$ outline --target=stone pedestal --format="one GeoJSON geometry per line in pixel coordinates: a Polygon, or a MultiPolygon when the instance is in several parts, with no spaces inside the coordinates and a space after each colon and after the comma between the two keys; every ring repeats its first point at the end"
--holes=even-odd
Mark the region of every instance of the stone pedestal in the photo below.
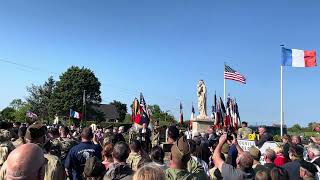
{"type": "Polygon", "coordinates": [[[214,123],[215,122],[211,119],[201,119],[203,120],[196,119],[198,120],[193,120],[192,123],[192,131],[195,132],[200,132],[198,133],[206,132],[209,126],[212,126],[214,123]]]}

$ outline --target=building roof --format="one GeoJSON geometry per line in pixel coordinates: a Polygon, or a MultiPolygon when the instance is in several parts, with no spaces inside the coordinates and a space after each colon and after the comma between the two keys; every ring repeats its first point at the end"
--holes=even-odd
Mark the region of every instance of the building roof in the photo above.
{"type": "Polygon", "coordinates": [[[94,110],[95,109],[105,114],[104,115],[104,116],[106,120],[115,119],[113,120],[118,119],[119,119],[119,115],[115,106],[111,104],[99,104],[101,105],[94,106],[94,110]]]}

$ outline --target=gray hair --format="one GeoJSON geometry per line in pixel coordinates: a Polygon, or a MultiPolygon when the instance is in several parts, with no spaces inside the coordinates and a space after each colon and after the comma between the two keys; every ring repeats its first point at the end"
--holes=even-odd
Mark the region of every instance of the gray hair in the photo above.
{"type": "Polygon", "coordinates": [[[320,150],[318,146],[311,146],[307,149],[310,151],[315,155],[313,156],[320,156],[320,150]]]}

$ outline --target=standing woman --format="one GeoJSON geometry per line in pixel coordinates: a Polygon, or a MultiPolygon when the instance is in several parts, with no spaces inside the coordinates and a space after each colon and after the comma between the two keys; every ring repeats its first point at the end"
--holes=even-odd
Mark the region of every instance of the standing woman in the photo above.
{"type": "Polygon", "coordinates": [[[283,143],[283,154],[286,159],[290,160],[289,155],[289,149],[291,145],[291,139],[290,135],[285,134],[282,139],[283,143]]]}

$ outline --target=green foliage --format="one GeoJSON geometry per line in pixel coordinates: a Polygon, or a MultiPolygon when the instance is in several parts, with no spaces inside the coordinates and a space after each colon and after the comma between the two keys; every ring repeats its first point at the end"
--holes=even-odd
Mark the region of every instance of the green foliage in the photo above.
{"type": "Polygon", "coordinates": [[[131,116],[130,114],[126,114],[125,118],[123,122],[124,123],[132,123],[131,116]]]}
{"type": "Polygon", "coordinates": [[[4,120],[9,120],[14,121],[25,122],[26,118],[26,112],[31,109],[29,108],[31,107],[30,104],[29,104],[25,102],[20,99],[14,99],[10,104],[9,106],[2,110],[1,115],[2,116],[4,120]]]}
{"type": "Polygon", "coordinates": [[[30,105],[30,110],[38,115],[39,120],[47,121],[52,120],[57,112],[59,112],[59,108],[58,107],[54,107],[53,100],[54,102],[54,91],[56,87],[56,82],[54,81],[52,76],[48,78],[48,80],[41,86],[31,85],[31,87],[27,87],[27,91],[29,92],[29,96],[27,97],[27,101],[30,105]]]}
{"type": "Polygon", "coordinates": [[[4,120],[14,120],[15,118],[15,109],[11,107],[7,107],[5,108],[1,111],[1,115],[4,120]]]}
{"type": "Polygon", "coordinates": [[[27,118],[26,115],[26,113],[29,109],[30,111],[31,105],[24,102],[22,106],[19,107],[14,114],[15,114],[15,121],[21,122],[25,122],[27,118]]]}
{"type": "Polygon", "coordinates": [[[123,122],[125,120],[127,112],[127,105],[122,103],[119,101],[114,100],[114,101],[109,104],[111,104],[115,106],[119,115],[119,122],[123,122]]]}
{"type": "Polygon", "coordinates": [[[19,109],[23,106],[25,105],[25,101],[24,103],[21,99],[16,99],[12,100],[12,101],[9,106],[10,107],[12,107],[15,111],[19,109]]]}
{"type": "Polygon", "coordinates": [[[168,124],[177,123],[173,115],[169,113],[171,111],[165,111],[165,112],[161,110],[160,106],[155,104],[156,105],[151,105],[147,107],[151,110],[152,116],[152,120],[155,121],[159,120],[161,124],[162,123],[165,122],[165,124],[168,124]]]}
{"type": "Polygon", "coordinates": [[[282,142],[281,136],[280,135],[276,135],[274,136],[273,137],[273,141],[280,142],[282,142]]]}
{"type": "Polygon", "coordinates": [[[87,110],[86,112],[88,117],[96,113],[97,112],[93,110],[92,105],[101,103],[101,98],[100,94],[101,94],[100,88],[101,84],[98,79],[95,75],[90,69],[82,67],[83,68],[72,66],[65,72],[60,76],[60,81],[56,81],[56,88],[54,92],[54,105],[55,109],[59,109],[58,114],[64,116],[68,115],[70,109],[82,112],[83,102],[83,95],[84,89],[86,92],[86,99],[85,99],[87,110]]]}
{"type": "Polygon", "coordinates": [[[288,131],[294,132],[298,132],[302,130],[301,126],[298,124],[293,125],[291,128],[288,128],[288,131]]]}

